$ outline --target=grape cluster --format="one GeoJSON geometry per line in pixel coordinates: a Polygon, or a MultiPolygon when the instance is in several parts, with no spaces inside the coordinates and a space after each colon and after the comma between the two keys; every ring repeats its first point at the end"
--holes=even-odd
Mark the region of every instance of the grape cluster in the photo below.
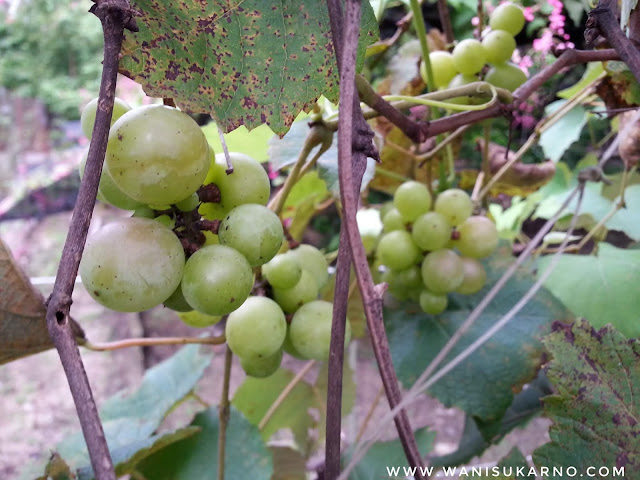
{"type": "MultiPolygon", "coordinates": [[[[509,61],[516,47],[514,36],[518,34],[524,26],[525,20],[522,9],[513,3],[507,2],[498,6],[491,14],[489,20],[490,31],[483,37],[481,42],[474,39],[466,39],[459,42],[455,47],[452,53],[441,51],[432,52],[429,56],[434,78],[435,87],[441,89],[459,87],[480,80],[480,75],[484,67],[488,63],[490,67],[484,76],[485,81],[497,87],[513,91],[525,82],[527,78],[526,74],[518,67],[509,61]]],[[[427,82],[426,64],[423,62],[420,70],[423,80],[427,82]]],[[[471,99],[464,97],[454,99],[454,103],[469,103],[471,99]]]]}
{"type": "MultiPolygon", "coordinates": [[[[214,154],[200,128],[189,116],[174,108],[156,105],[132,109],[117,98],[98,195],[100,200],[126,210],[134,210],[133,216],[105,225],[88,238],[80,268],[80,275],[90,295],[101,304],[116,311],[137,312],[162,304],[178,312],[184,323],[197,327],[209,326],[228,314],[225,330],[228,345],[239,358],[246,373],[260,378],[277,371],[285,350],[300,358],[323,360],[328,359],[333,304],[316,299],[328,280],[328,265],[323,253],[308,244],[279,254],[284,240],[283,226],[278,216],[266,207],[270,193],[270,182],[263,167],[249,156],[231,152],[233,173],[228,173],[224,156],[214,154]],[[262,286],[262,295],[250,296],[256,286],[262,286]],[[261,268],[265,282],[255,279],[261,268]]],[[[83,111],[81,123],[85,134],[91,136],[98,102],[92,101],[83,111]]]]}
{"type": "Polygon", "coordinates": [[[498,232],[492,221],[485,217],[472,215],[473,206],[470,197],[462,190],[454,188],[441,192],[433,203],[431,194],[424,184],[414,181],[406,181],[396,190],[392,204],[382,216],[383,232],[376,249],[377,262],[386,267],[382,279],[388,283],[390,293],[400,300],[411,299],[418,301],[425,313],[438,314],[447,308],[447,293],[454,292],[465,294],[473,294],[480,290],[486,282],[486,272],[478,259],[486,257],[494,251],[498,242],[498,232]]]}

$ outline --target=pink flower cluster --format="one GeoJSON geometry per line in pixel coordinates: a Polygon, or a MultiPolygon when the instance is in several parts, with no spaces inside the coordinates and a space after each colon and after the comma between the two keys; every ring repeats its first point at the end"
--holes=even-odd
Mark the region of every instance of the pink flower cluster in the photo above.
{"type": "Polygon", "coordinates": [[[552,11],[549,17],[549,26],[543,32],[540,38],[533,40],[533,49],[546,55],[554,47],[561,50],[576,47],[573,43],[569,41],[570,36],[566,33],[564,29],[566,17],[562,14],[563,4],[561,0],[547,0],[547,3],[552,7],[552,11]]]}

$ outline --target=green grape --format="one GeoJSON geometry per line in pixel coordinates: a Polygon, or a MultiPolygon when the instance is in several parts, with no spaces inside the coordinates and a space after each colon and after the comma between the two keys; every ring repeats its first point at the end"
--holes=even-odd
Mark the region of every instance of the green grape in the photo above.
{"type": "Polygon", "coordinates": [[[322,252],[312,245],[304,244],[291,251],[297,260],[302,269],[309,272],[317,285],[318,290],[324,287],[329,279],[328,266],[326,258],[322,252]]]}
{"type": "MultiPolygon", "coordinates": [[[[97,195],[97,199],[104,203],[110,204],[124,210],[134,210],[142,206],[141,203],[133,199],[124,193],[117,187],[104,167],[103,168],[99,183],[97,195]]],[[[86,154],[81,162],[79,172],[81,180],[84,174],[84,170],[86,166],[87,154],[86,154]]]]}
{"type": "Polygon", "coordinates": [[[525,22],[524,13],[520,7],[510,2],[505,2],[498,6],[491,14],[489,20],[490,27],[494,30],[503,30],[515,36],[523,29],[525,22]]]}
{"type": "Polygon", "coordinates": [[[208,144],[203,132],[194,120],[186,114],[174,108],[161,105],[149,105],[132,110],[121,117],[113,126],[110,132],[106,158],[106,167],[116,185],[125,193],[136,200],[148,204],[173,204],[189,197],[201,186],[207,174],[210,156],[208,144]]]}
{"type": "Polygon", "coordinates": [[[281,348],[287,332],[287,324],[284,313],[279,305],[270,298],[259,296],[251,296],[236,310],[231,313],[228,317],[225,329],[226,341],[232,352],[241,358],[252,359],[260,359],[271,356],[278,352],[281,348]]]}
{"type": "MultiPolygon", "coordinates": [[[[473,83],[478,81],[478,77],[475,75],[468,75],[458,74],[453,78],[449,84],[448,88],[451,89],[461,87],[468,84],[473,83]]],[[[462,96],[460,97],[456,97],[445,100],[449,103],[460,104],[465,105],[473,103],[476,100],[470,96],[462,96]]]]}
{"type": "Polygon", "coordinates": [[[319,291],[316,281],[312,274],[307,270],[303,269],[300,280],[294,287],[287,289],[274,288],[273,293],[275,301],[281,306],[285,313],[293,313],[304,304],[316,299],[319,291]]]}
{"type": "Polygon", "coordinates": [[[473,204],[468,194],[464,191],[460,189],[448,189],[438,195],[435,203],[434,210],[438,213],[445,217],[449,224],[453,226],[459,225],[470,216],[473,210],[473,204]]]}
{"type": "MultiPolygon", "coordinates": [[[[97,110],[98,98],[95,98],[86,105],[81,114],[81,128],[85,136],[89,139],[91,139],[93,131],[97,110]]],[[[110,125],[112,126],[122,115],[131,110],[131,107],[124,101],[116,97],[114,103],[110,125]]]]}
{"type": "Polygon", "coordinates": [[[429,212],[421,216],[414,222],[412,230],[412,237],[416,245],[424,251],[428,251],[437,250],[445,247],[451,236],[452,227],[445,216],[437,212],[429,212]]]}
{"type": "Polygon", "coordinates": [[[422,288],[423,284],[420,269],[416,264],[406,269],[399,271],[389,270],[390,273],[387,280],[391,288],[404,291],[408,291],[417,288],[422,288]]]}
{"type": "Polygon", "coordinates": [[[396,208],[390,209],[383,218],[383,231],[386,233],[396,230],[405,230],[406,228],[405,222],[401,214],[396,208]]]}
{"type": "Polygon", "coordinates": [[[388,201],[388,202],[383,203],[380,208],[380,218],[383,219],[387,214],[390,211],[395,207],[393,207],[393,203],[392,201],[388,201]]]}
{"type": "Polygon", "coordinates": [[[179,312],[178,315],[181,320],[186,324],[192,327],[197,328],[202,328],[210,326],[219,323],[223,317],[221,316],[213,316],[202,313],[195,310],[188,312],[179,312]]]}
{"type": "Polygon", "coordinates": [[[235,207],[231,210],[220,225],[218,232],[220,244],[234,248],[245,256],[252,267],[260,266],[272,259],[280,249],[284,238],[283,228],[279,217],[265,206],[254,204],[246,204],[235,207]]]}
{"type": "Polygon", "coordinates": [[[304,356],[297,351],[291,342],[290,333],[290,323],[287,328],[287,333],[282,347],[285,352],[291,356],[298,359],[303,360],[307,360],[304,356]]]}
{"type": "Polygon", "coordinates": [[[141,218],[154,219],[156,215],[154,210],[147,206],[143,205],[135,210],[132,216],[137,218],[141,218]]]}
{"type": "Polygon", "coordinates": [[[178,286],[183,273],[185,259],[184,252],[179,240],[171,230],[152,220],[140,218],[126,218],[106,225],[97,231],[88,239],[79,269],[84,286],[91,296],[99,303],[113,310],[128,312],[139,312],[160,304],[172,294],[178,286]]]}
{"type": "Polygon", "coordinates": [[[270,376],[276,372],[280,367],[283,355],[282,349],[267,357],[257,358],[240,358],[240,364],[246,375],[257,378],[265,378],[270,376]]]}
{"type": "Polygon", "coordinates": [[[261,164],[249,156],[231,151],[230,156],[233,167],[233,173],[226,175],[226,161],[223,153],[215,155],[215,161],[210,167],[205,183],[215,183],[220,190],[221,202],[217,208],[228,212],[234,207],[245,204],[254,204],[267,205],[270,193],[270,182],[267,173],[261,164]]]}
{"type": "Polygon", "coordinates": [[[157,211],[166,211],[171,209],[171,205],[167,204],[149,204],[148,206],[154,210],[157,211]]]}
{"type": "Polygon", "coordinates": [[[463,256],[475,258],[483,258],[488,256],[496,249],[498,242],[498,233],[495,224],[488,218],[481,216],[471,216],[458,227],[459,238],[453,243],[463,256]]]}
{"type": "Polygon", "coordinates": [[[464,278],[464,269],[462,261],[458,255],[451,250],[443,249],[429,253],[424,259],[422,265],[422,276],[424,284],[430,292],[443,294],[450,292],[459,287],[464,278]]]}
{"type": "Polygon", "coordinates": [[[428,290],[422,290],[419,297],[419,303],[421,308],[424,312],[432,315],[436,315],[441,313],[446,310],[448,303],[448,298],[446,294],[440,294],[434,293],[428,290]]]}
{"type": "Polygon", "coordinates": [[[178,209],[184,212],[190,212],[198,208],[200,202],[199,197],[197,193],[193,193],[190,197],[180,201],[175,204],[178,209]]]}
{"type": "MultiPolygon", "coordinates": [[[[329,357],[333,311],[333,304],[329,302],[321,300],[316,300],[304,305],[295,313],[291,322],[289,331],[291,342],[296,351],[300,353],[303,357],[320,361],[326,361],[329,357]]],[[[351,330],[348,318],[346,322],[345,339],[345,346],[349,343],[351,335],[351,330]]]]}
{"type": "Polygon", "coordinates": [[[465,39],[458,43],[452,52],[453,62],[457,70],[464,75],[472,75],[478,73],[482,69],[486,62],[486,54],[482,45],[480,42],[474,39],[465,39]]]}
{"type": "Polygon", "coordinates": [[[160,223],[167,228],[172,230],[175,226],[175,220],[171,217],[168,215],[164,214],[154,218],[154,220],[160,223]]]}
{"type": "Polygon", "coordinates": [[[173,293],[163,302],[164,306],[168,308],[177,312],[188,312],[193,311],[193,307],[185,300],[180,284],[173,293]]]}
{"type": "Polygon", "coordinates": [[[376,209],[368,208],[359,210],[356,215],[356,219],[357,225],[365,251],[366,255],[371,255],[374,251],[383,228],[382,222],[380,216],[380,212],[376,209]]]}
{"type": "Polygon", "coordinates": [[[455,292],[466,295],[470,295],[476,293],[482,289],[486,282],[487,277],[486,272],[482,264],[477,259],[466,257],[462,257],[464,272],[464,278],[462,283],[455,291],[455,292]]]}
{"type": "Polygon", "coordinates": [[[482,41],[482,45],[485,49],[486,59],[488,63],[497,64],[508,61],[511,57],[516,47],[516,43],[514,38],[510,33],[503,30],[493,30],[484,37],[482,41]]]}
{"type": "Polygon", "coordinates": [[[527,78],[526,74],[517,66],[511,63],[496,64],[488,71],[485,77],[485,81],[497,87],[506,89],[512,92],[516,90],[521,85],[526,82],[527,78]]]}
{"type": "Polygon", "coordinates": [[[431,195],[427,187],[423,184],[416,181],[407,181],[400,185],[396,190],[393,201],[395,207],[400,213],[406,222],[413,222],[419,216],[429,211],[432,202],[431,195]]]}
{"type": "MultiPolygon", "coordinates": [[[[459,73],[453,62],[453,57],[450,53],[443,51],[434,51],[429,54],[430,61],[436,89],[441,88],[446,88],[451,80],[459,73]]],[[[423,80],[428,85],[428,81],[426,69],[426,63],[422,61],[420,68],[420,73],[423,80]]]]}
{"type": "Polygon", "coordinates": [[[182,283],[182,290],[187,302],[197,310],[208,315],[225,315],[237,309],[246,300],[250,293],[253,285],[253,272],[248,262],[244,256],[232,248],[221,245],[211,245],[202,248],[193,254],[186,262],[182,283]]]}
{"type": "Polygon", "coordinates": [[[270,284],[275,288],[285,289],[292,288],[298,283],[302,275],[302,269],[295,256],[290,252],[277,255],[262,267],[262,273],[270,284]]]}
{"type": "Polygon", "coordinates": [[[383,235],[378,243],[377,254],[383,264],[392,269],[398,271],[406,269],[415,264],[419,259],[421,255],[420,251],[414,242],[411,234],[404,230],[396,230],[383,235]]]}

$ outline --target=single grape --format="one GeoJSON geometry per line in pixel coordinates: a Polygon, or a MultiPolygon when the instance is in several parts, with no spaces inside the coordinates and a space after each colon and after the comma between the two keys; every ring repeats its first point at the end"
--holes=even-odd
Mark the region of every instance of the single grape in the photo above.
{"type": "Polygon", "coordinates": [[[521,85],[526,82],[527,78],[526,74],[517,66],[511,63],[496,64],[488,71],[485,77],[485,81],[497,87],[506,89],[512,92],[516,90],[521,85]]]}
{"type": "Polygon", "coordinates": [[[457,70],[464,75],[472,75],[478,73],[482,69],[486,62],[486,55],[484,48],[480,42],[474,39],[465,39],[458,43],[452,52],[453,62],[457,70]]]}
{"type": "Polygon", "coordinates": [[[252,267],[260,266],[272,259],[278,252],[284,239],[284,234],[282,224],[278,216],[266,207],[258,204],[245,204],[233,208],[221,223],[218,231],[218,235],[220,243],[236,249],[246,257],[252,267]]]}
{"type": "Polygon", "coordinates": [[[386,278],[386,280],[389,284],[390,288],[401,291],[408,291],[417,288],[422,288],[423,286],[421,271],[417,265],[412,265],[412,266],[404,270],[399,271],[389,270],[389,274],[386,278]]]}
{"type": "Polygon", "coordinates": [[[396,230],[383,235],[378,243],[377,254],[383,264],[392,269],[398,271],[406,269],[415,264],[419,259],[421,255],[420,251],[414,242],[411,234],[404,230],[396,230]]]}
{"type": "Polygon", "coordinates": [[[202,313],[195,310],[188,312],[179,312],[178,315],[181,320],[186,324],[192,327],[197,328],[204,328],[216,324],[222,320],[223,316],[213,316],[202,313]]]}
{"type": "Polygon", "coordinates": [[[291,356],[298,359],[303,360],[307,360],[304,356],[297,351],[291,342],[290,335],[290,323],[287,329],[287,333],[282,347],[284,351],[291,356]]]}
{"type": "Polygon", "coordinates": [[[190,212],[199,207],[200,201],[197,193],[193,193],[193,194],[185,199],[180,201],[175,204],[178,209],[184,212],[190,212]]]}
{"type": "Polygon", "coordinates": [[[167,204],[149,204],[148,206],[154,210],[159,212],[171,210],[171,205],[167,204]]]}
{"type": "Polygon", "coordinates": [[[390,209],[383,218],[383,231],[386,233],[396,230],[406,230],[406,223],[400,213],[396,208],[390,209]]]}
{"type": "Polygon", "coordinates": [[[393,203],[392,201],[388,201],[384,203],[383,203],[380,208],[380,219],[384,219],[388,212],[389,212],[393,209],[394,209],[393,203]]]}
{"type": "Polygon", "coordinates": [[[172,294],[178,286],[183,273],[185,259],[184,252],[179,240],[171,230],[152,220],[140,218],[126,218],[106,225],[97,231],[88,239],[79,269],[84,286],[92,297],[99,303],[113,310],[128,312],[139,312],[160,304],[172,294]]]}
{"type": "MultiPolygon", "coordinates": [[[[429,54],[430,61],[436,89],[441,88],[446,88],[450,81],[459,73],[453,61],[453,57],[450,53],[443,51],[434,51],[429,54]]],[[[428,81],[426,67],[426,63],[422,61],[420,68],[420,73],[423,80],[428,85],[428,81]]]]}
{"type": "Polygon", "coordinates": [[[449,224],[453,226],[459,225],[470,216],[473,210],[473,204],[470,197],[464,190],[458,189],[448,189],[438,195],[435,203],[434,210],[438,213],[445,217],[449,224]]]}
{"type": "Polygon", "coordinates": [[[380,215],[380,212],[376,209],[369,208],[359,210],[356,215],[356,219],[357,225],[365,251],[366,255],[370,255],[374,252],[381,232],[382,232],[383,226],[380,215]]]}
{"type": "Polygon", "coordinates": [[[314,246],[306,244],[303,244],[291,251],[296,258],[302,269],[309,272],[317,285],[318,290],[324,287],[329,279],[328,264],[323,253],[314,246]]]}
{"type": "Polygon", "coordinates": [[[193,311],[193,307],[185,300],[180,284],[173,293],[163,302],[164,306],[168,308],[177,312],[188,312],[193,311]]]}
{"type": "MultiPolygon", "coordinates": [[[[103,168],[98,186],[97,199],[98,200],[104,203],[110,204],[124,210],[134,210],[144,205],[143,204],[133,199],[120,190],[115,184],[105,168],[103,168]]],[[[80,164],[79,174],[81,180],[83,177],[87,159],[87,155],[86,153],[80,164]]]]}
{"type": "Polygon", "coordinates": [[[189,197],[201,186],[207,174],[210,161],[209,147],[203,132],[193,119],[177,109],[160,105],[149,105],[132,110],[121,117],[113,126],[110,132],[106,158],[106,167],[116,185],[125,193],[136,200],[148,204],[173,204],[189,197]]]}
{"type": "Polygon", "coordinates": [[[270,284],[275,288],[285,289],[292,288],[298,283],[302,275],[302,269],[295,256],[290,252],[277,255],[262,267],[262,273],[270,284]]]}
{"type": "Polygon", "coordinates": [[[466,257],[462,257],[464,272],[464,278],[462,283],[455,291],[455,292],[466,295],[470,295],[476,293],[482,289],[486,282],[487,277],[486,272],[482,264],[477,259],[466,257]]]}
{"type": "Polygon", "coordinates": [[[281,349],[274,354],[268,357],[256,358],[252,358],[240,357],[240,364],[246,375],[257,378],[265,378],[274,374],[280,367],[283,355],[283,350],[281,349]]]}
{"type": "Polygon", "coordinates": [[[287,324],[284,313],[279,305],[270,298],[259,296],[251,296],[236,310],[229,314],[225,329],[226,341],[233,353],[242,358],[253,359],[265,358],[275,354],[281,349],[287,330],[287,324]]]}
{"type": "Polygon", "coordinates": [[[154,210],[147,206],[143,205],[135,210],[132,216],[137,218],[141,218],[154,219],[156,215],[154,210]]]}
{"type": "Polygon", "coordinates": [[[450,292],[459,287],[464,278],[464,269],[462,261],[458,255],[451,250],[443,249],[429,253],[424,259],[422,265],[422,278],[427,289],[433,292],[442,294],[450,292]]]}
{"type": "Polygon", "coordinates": [[[416,245],[425,251],[437,250],[445,247],[449,240],[451,235],[452,227],[445,216],[440,213],[431,211],[421,216],[414,222],[412,230],[412,237],[416,245]]]}
{"type": "Polygon", "coordinates": [[[503,30],[515,36],[523,29],[525,22],[524,13],[520,7],[510,2],[506,2],[499,5],[491,14],[489,20],[490,27],[494,30],[503,30]]]}
{"type": "Polygon", "coordinates": [[[400,213],[406,222],[413,222],[419,216],[429,211],[432,202],[431,195],[426,185],[416,181],[407,181],[400,185],[396,190],[393,201],[395,207],[400,213]]]}
{"type": "Polygon", "coordinates": [[[319,293],[319,289],[313,276],[308,271],[303,269],[301,277],[297,284],[293,287],[288,289],[273,288],[273,293],[275,301],[281,306],[285,313],[293,313],[304,304],[316,299],[319,293]]]}
{"type": "MultiPolygon", "coordinates": [[[[325,361],[329,359],[329,354],[333,313],[333,304],[329,302],[321,300],[316,300],[304,305],[295,313],[291,322],[289,331],[291,342],[296,351],[306,358],[321,361],[325,361]]],[[[345,341],[345,346],[350,342],[351,330],[348,318],[346,322],[345,341]]]]}
{"type": "Polygon", "coordinates": [[[232,248],[221,245],[211,245],[202,248],[193,254],[186,263],[182,283],[182,290],[187,302],[197,310],[208,315],[225,315],[237,309],[246,300],[250,293],[253,285],[253,272],[248,262],[244,256],[232,248]]]}
{"type": "Polygon", "coordinates": [[[496,249],[498,242],[498,233],[495,224],[488,218],[481,216],[471,216],[458,227],[459,238],[453,243],[463,256],[475,258],[483,258],[488,256],[496,249]]]}
{"type": "Polygon", "coordinates": [[[226,161],[223,153],[215,155],[215,161],[210,167],[205,183],[215,183],[220,190],[221,201],[217,209],[227,212],[237,206],[245,204],[254,204],[267,205],[270,193],[270,182],[267,173],[261,164],[249,156],[231,151],[230,156],[233,167],[233,173],[226,174],[226,161]]]}
{"type": "MultiPolygon", "coordinates": [[[[453,78],[449,84],[448,89],[458,88],[468,84],[476,82],[480,79],[475,75],[468,75],[458,74],[453,78]]],[[[450,103],[465,105],[473,103],[475,100],[475,98],[468,96],[461,96],[448,99],[446,101],[450,103]]]]}
{"type": "Polygon", "coordinates": [[[498,64],[508,61],[511,57],[516,47],[516,43],[514,38],[510,33],[503,30],[491,30],[483,39],[481,43],[485,50],[487,63],[498,64]]]}
{"type": "MultiPolygon", "coordinates": [[[[86,105],[81,114],[81,128],[85,136],[89,139],[91,139],[93,131],[97,110],[98,98],[94,98],[86,105]]],[[[119,98],[115,97],[110,125],[112,126],[122,115],[131,110],[131,106],[119,98]]]]}
{"type": "Polygon", "coordinates": [[[434,293],[428,290],[422,290],[419,297],[419,303],[421,308],[424,312],[432,315],[436,315],[441,313],[446,310],[448,303],[448,298],[446,294],[440,294],[434,293]]]}

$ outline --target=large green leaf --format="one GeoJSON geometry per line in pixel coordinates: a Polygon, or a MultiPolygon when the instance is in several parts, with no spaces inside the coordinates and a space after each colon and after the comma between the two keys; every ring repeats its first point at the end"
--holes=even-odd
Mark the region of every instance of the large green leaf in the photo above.
{"type": "MultiPolygon", "coordinates": [[[[174,443],[143,460],[136,469],[148,480],[209,480],[217,478],[218,456],[219,421],[217,408],[213,407],[197,415],[191,425],[200,427],[201,431],[180,442],[174,443]]],[[[225,467],[225,478],[234,479],[269,480],[273,470],[272,456],[261,438],[258,430],[232,406],[226,432],[225,467]]]]}
{"type": "MultiPolygon", "coordinates": [[[[568,311],[546,289],[541,289],[527,305],[504,327],[480,348],[432,387],[430,392],[447,406],[456,405],[467,413],[485,421],[500,419],[513,400],[513,390],[533,379],[542,361],[543,349],[540,339],[547,333],[553,320],[570,319],[568,311]]],[[[477,294],[467,296],[450,294],[450,309],[439,316],[431,316],[423,313],[417,306],[409,305],[404,308],[385,311],[385,322],[387,326],[391,352],[399,379],[407,387],[412,384],[464,321],[484,296],[490,287],[512,262],[508,246],[502,246],[484,263],[488,274],[487,286],[477,294]]],[[[448,355],[442,365],[462,351],[502,317],[531,287],[534,278],[524,269],[520,269],[487,307],[484,312],[448,355]]]]}
{"type": "Polygon", "coordinates": [[[555,324],[553,333],[545,339],[545,345],[553,357],[548,366],[548,376],[558,393],[545,399],[545,413],[554,422],[549,432],[552,441],[534,451],[533,459],[536,466],[563,467],[565,475],[554,476],[558,479],[573,478],[567,471],[567,467],[574,467],[579,474],[589,474],[588,467],[596,467],[590,478],[638,478],[640,466],[640,345],[637,340],[627,340],[610,326],[597,331],[584,320],[579,320],[573,325],[555,324]],[[608,467],[609,472],[605,477],[598,474],[599,467],[608,467]],[[624,473],[617,475],[611,473],[614,467],[624,469],[624,473]]]}
{"type": "MultiPolygon", "coordinates": [[[[600,243],[596,255],[562,255],[557,266],[544,284],[576,315],[586,317],[597,329],[611,322],[626,338],[635,338],[640,336],[640,295],[638,294],[640,286],[640,251],[620,249],[605,243],[600,243]]],[[[545,269],[552,257],[543,257],[539,263],[539,271],[545,269]]]]}
{"type": "MultiPolygon", "coordinates": [[[[134,7],[142,15],[136,18],[140,32],[126,34],[120,66],[121,72],[142,84],[148,95],[173,98],[180,107],[193,112],[212,113],[226,132],[244,124],[249,130],[266,122],[276,134],[283,135],[301,110],[307,110],[322,95],[335,102],[339,93],[338,76],[332,43],[326,1],[285,0],[277,2],[266,2],[259,0],[186,0],[179,2],[168,0],[135,0],[134,7]]],[[[366,47],[377,39],[377,24],[371,6],[364,2],[357,65],[362,66],[366,47]]]]}
{"type": "MultiPolygon", "coordinates": [[[[566,150],[570,147],[572,143],[579,139],[582,129],[586,123],[587,119],[587,110],[581,106],[576,106],[549,128],[542,133],[540,139],[539,143],[543,150],[546,157],[553,161],[554,163],[559,161],[566,150]]],[[[548,105],[545,110],[546,115],[552,114],[565,104],[567,100],[558,100],[548,105]]]]}

